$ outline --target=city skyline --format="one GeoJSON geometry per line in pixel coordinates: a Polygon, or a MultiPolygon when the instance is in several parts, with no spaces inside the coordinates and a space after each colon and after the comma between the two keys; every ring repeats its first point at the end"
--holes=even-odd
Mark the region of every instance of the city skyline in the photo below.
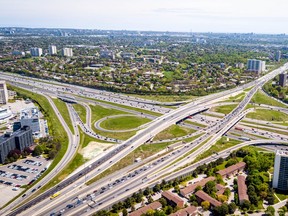
{"type": "Polygon", "coordinates": [[[245,33],[249,32],[262,33],[287,33],[286,27],[288,20],[288,16],[285,12],[285,0],[265,1],[254,0],[253,2],[246,0],[241,1],[215,0],[191,0],[193,1],[183,0],[176,1],[170,0],[162,0],[154,1],[150,0],[137,2],[130,0],[118,1],[108,0],[104,2],[87,0],[81,2],[74,0],[70,1],[64,0],[58,1],[54,0],[47,2],[43,1],[29,0],[25,1],[14,0],[10,1],[2,1],[0,12],[0,25],[4,27],[8,27],[61,28],[104,29],[123,30],[157,31],[204,32],[229,32],[245,33]]]}

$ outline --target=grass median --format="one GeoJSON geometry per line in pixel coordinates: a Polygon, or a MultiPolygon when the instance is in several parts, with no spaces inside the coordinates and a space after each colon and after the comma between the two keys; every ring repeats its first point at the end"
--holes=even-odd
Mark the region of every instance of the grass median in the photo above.
{"type": "Polygon", "coordinates": [[[189,129],[191,128],[182,127],[178,125],[172,125],[170,126],[161,132],[156,135],[153,140],[155,141],[160,140],[172,139],[175,138],[185,136],[192,133],[196,131],[197,130],[189,129]]]}
{"type": "Polygon", "coordinates": [[[257,91],[251,100],[252,103],[260,104],[264,104],[273,106],[287,108],[287,106],[285,106],[285,105],[270,97],[259,91],[257,91]]]}
{"type": "Polygon", "coordinates": [[[54,98],[52,99],[56,106],[66,123],[73,135],[75,133],[74,130],[71,120],[68,109],[66,103],[59,99],[54,98]]]}
{"type": "Polygon", "coordinates": [[[78,114],[80,118],[85,125],[86,122],[86,111],[85,107],[80,104],[73,104],[73,107],[78,114]]]}
{"type": "Polygon", "coordinates": [[[149,122],[150,122],[150,119],[138,117],[139,116],[120,116],[118,117],[108,118],[102,122],[100,126],[105,129],[114,130],[127,130],[136,128],[140,126],[149,122]]]}

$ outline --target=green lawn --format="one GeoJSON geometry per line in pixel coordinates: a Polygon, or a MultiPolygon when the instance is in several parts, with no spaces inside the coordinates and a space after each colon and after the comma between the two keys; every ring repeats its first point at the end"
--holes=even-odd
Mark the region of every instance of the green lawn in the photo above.
{"type": "Polygon", "coordinates": [[[206,124],[197,123],[199,122],[194,122],[186,120],[185,119],[184,123],[196,126],[203,128],[208,126],[204,125],[206,124]]]}
{"type": "Polygon", "coordinates": [[[163,140],[175,138],[184,136],[192,133],[196,131],[194,130],[189,128],[178,126],[180,125],[172,125],[166,129],[155,136],[153,140],[163,140]]]}
{"type": "Polygon", "coordinates": [[[86,121],[86,111],[85,107],[80,104],[73,104],[73,106],[75,110],[76,111],[83,122],[85,125],[86,121]]]}
{"type": "Polygon", "coordinates": [[[150,122],[150,119],[138,117],[139,116],[120,116],[116,118],[108,118],[108,119],[103,121],[100,126],[105,129],[114,130],[122,130],[133,129],[138,127],[146,123],[150,122]]]}
{"type": "Polygon", "coordinates": [[[163,150],[173,143],[169,142],[166,142],[168,143],[150,144],[145,144],[139,147],[118,162],[107,170],[102,173],[94,178],[87,182],[88,185],[94,182],[111,174],[121,169],[133,164],[135,159],[139,157],[141,157],[142,160],[151,156],[163,150]]]}
{"type": "Polygon", "coordinates": [[[288,121],[288,115],[284,113],[278,111],[265,109],[256,109],[256,111],[248,113],[246,116],[246,117],[259,120],[270,121],[284,121],[282,122],[288,121]]]}
{"type": "Polygon", "coordinates": [[[237,104],[232,104],[230,105],[218,106],[211,108],[211,111],[216,112],[222,113],[225,114],[229,114],[235,107],[236,109],[237,104]]]}
{"type": "Polygon", "coordinates": [[[94,123],[100,119],[104,118],[104,117],[117,115],[122,114],[129,114],[122,111],[117,110],[108,108],[105,108],[99,105],[93,106],[94,105],[90,105],[92,114],[92,126],[94,131],[98,134],[109,137],[121,140],[125,140],[131,137],[136,134],[136,131],[126,132],[106,132],[99,130],[98,130],[94,127],[94,123]]]}
{"type": "Polygon", "coordinates": [[[71,120],[66,103],[59,99],[54,99],[54,98],[52,99],[60,113],[65,121],[69,128],[72,133],[73,134],[74,134],[74,130],[71,120]]]}
{"type": "Polygon", "coordinates": [[[252,103],[263,104],[274,106],[283,107],[285,108],[288,107],[283,104],[270,97],[269,97],[261,92],[259,91],[258,90],[251,100],[252,103]]]}
{"type": "Polygon", "coordinates": [[[206,151],[197,157],[195,161],[198,161],[207,157],[217,152],[219,152],[226,149],[241,143],[242,142],[237,140],[231,139],[228,140],[230,141],[226,141],[227,138],[225,137],[223,137],[219,140],[212,146],[206,151]]]}

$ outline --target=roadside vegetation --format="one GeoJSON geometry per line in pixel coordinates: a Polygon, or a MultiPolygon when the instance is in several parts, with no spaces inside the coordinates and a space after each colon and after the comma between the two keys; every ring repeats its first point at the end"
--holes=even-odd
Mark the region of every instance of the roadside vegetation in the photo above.
{"type": "Polygon", "coordinates": [[[216,112],[222,113],[225,114],[229,114],[232,110],[236,108],[237,104],[233,104],[229,105],[219,106],[213,107],[212,106],[211,111],[216,112]]]}
{"type": "Polygon", "coordinates": [[[174,102],[190,100],[197,98],[196,96],[188,95],[182,94],[184,95],[151,95],[147,94],[143,95],[137,94],[132,94],[131,96],[145,99],[157,101],[162,102],[174,102]]]}
{"type": "Polygon", "coordinates": [[[288,107],[286,106],[285,105],[270,97],[269,97],[263,93],[259,91],[257,91],[253,97],[252,96],[251,103],[261,104],[265,104],[268,105],[281,107],[286,108],[288,107]]]}
{"type": "Polygon", "coordinates": [[[187,128],[182,126],[176,125],[172,125],[170,126],[155,136],[153,140],[155,141],[158,140],[162,140],[171,139],[188,135],[189,134],[193,133],[197,130],[190,129],[192,128],[187,128]]]}
{"type": "Polygon", "coordinates": [[[52,98],[52,99],[56,106],[58,110],[62,116],[69,128],[72,133],[73,134],[74,134],[74,130],[71,120],[68,109],[66,105],[66,103],[59,99],[52,98]]]}
{"type": "Polygon", "coordinates": [[[265,109],[257,109],[253,112],[251,112],[246,115],[247,118],[249,118],[266,121],[284,121],[282,122],[288,121],[288,115],[285,113],[273,110],[265,109]]]}

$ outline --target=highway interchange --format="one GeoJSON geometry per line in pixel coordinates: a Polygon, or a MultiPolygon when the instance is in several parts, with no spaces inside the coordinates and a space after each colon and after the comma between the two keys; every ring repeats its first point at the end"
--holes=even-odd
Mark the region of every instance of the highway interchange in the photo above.
{"type": "MultiPolygon", "coordinates": [[[[265,82],[281,72],[287,69],[287,65],[257,80],[242,87],[208,96],[199,99],[182,106],[175,110],[159,106],[152,101],[139,100],[125,96],[121,97],[115,94],[105,92],[105,93],[98,92],[93,96],[93,90],[89,89],[89,91],[80,86],[78,93],[86,97],[90,96],[97,99],[107,101],[123,104],[124,102],[129,106],[145,109],[165,114],[154,120],[134,136],[126,141],[124,141],[97,161],[71,177],[70,181],[64,180],[60,185],[57,190],[61,189],[69,191],[69,188],[76,179],[80,179],[85,175],[94,176],[102,172],[117,162],[131,152],[136,148],[149,140],[162,130],[182,119],[188,116],[202,112],[208,109],[210,105],[228,96],[247,88],[254,86],[249,92],[241,103],[228,115],[218,122],[208,127],[204,134],[181,149],[157,159],[153,167],[149,167],[143,168],[136,173],[134,172],[133,183],[129,182],[129,177],[119,182],[126,184],[119,184],[116,178],[112,189],[108,189],[111,185],[100,191],[93,193],[97,198],[97,203],[91,201],[84,205],[79,204],[79,208],[73,208],[69,214],[82,215],[88,209],[92,209],[86,214],[91,214],[91,211],[97,210],[108,205],[111,200],[110,194],[113,194],[113,190],[121,192],[117,199],[124,197],[143,187],[159,178],[159,176],[183,166],[188,160],[193,161],[197,155],[209,148],[218,139],[223,135],[240,120],[242,119],[249,110],[243,111],[246,106],[254,94],[265,82]],[[193,150],[196,149],[193,153],[174,164],[173,169],[163,169],[162,161],[166,165],[174,161],[186,152],[193,150]],[[147,172],[151,175],[152,171],[157,173],[147,181],[143,182],[143,178],[147,177],[147,172]],[[200,148],[195,148],[205,141],[200,148]],[[162,168],[161,173],[156,172],[162,168]],[[109,196],[109,202],[105,200],[109,196]],[[93,169],[93,174],[89,174],[93,169]],[[88,204],[93,207],[89,207],[88,204]]],[[[32,211],[33,215],[42,215],[43,209],[37,210],[36,202],[43,200],[39,205],[47,206],[47,215],[51,210],[48,206],[52,205],[51,209],[63,209],[64,201],[58,204],[59,200],[53,202],[38,198],[33,204],[36,208],[29,208],[28,212],[32,211]]],[[[30,81],[33,82],[33,90],[37,89],[42,89],[39,93],[55,96],[55,91],[52,90],[52,84],[46,89],[46,84],[37,86],[35,81],[30,81]]],[[[1,78],[12,81],[17,84],[19,79],[9,75],[0,74],[1,78]]],[[[26,89],[29,89],[29,81],[21,79],[19,82],[22,88],[26,85],[26,89]]],[[[87,194],[91,187],[83,187],[83,191],[77,188],[74,190],[79,190],[81,194],[87,194]]],[[[8,215],[14,215],[25,209],[24,205],[16,210],[8,215]]],[[[69,93],[75,94],[77,88],[73,85],[73,91],[71,91],[71,85],[70,89],[64,88],[65,92],[70,91],[69,93]]],[[[73,114],[73,107],[68,108],[78,123],[77,116],[73,114]]],[[[75,191],[69,193],[72,195],[66,195],[67,199],[76,195],[75,191]]],[[[73,146],[70,141],[68,152],[72,152],[73,146]]],[[[91,126],[89,123],[85,126],[91,131],[91,126]]],[[[61,88],[55,85],[57,93],[61,88]]],[[[69,140],[75,140],[75,137],[70,137],[69,140]]],[[[79,141],[75,141],[74,148],[79,141]]],[[[68,160],[66,154],[63,159],[68,160]]],[[[27,214],[27,212],[23,212],[23,215],[27,214]]],[[[49,198],[49,194],[45,195],[49,198]]],[[[276,141],[281,143],[281,140],[276,141]]]]}

